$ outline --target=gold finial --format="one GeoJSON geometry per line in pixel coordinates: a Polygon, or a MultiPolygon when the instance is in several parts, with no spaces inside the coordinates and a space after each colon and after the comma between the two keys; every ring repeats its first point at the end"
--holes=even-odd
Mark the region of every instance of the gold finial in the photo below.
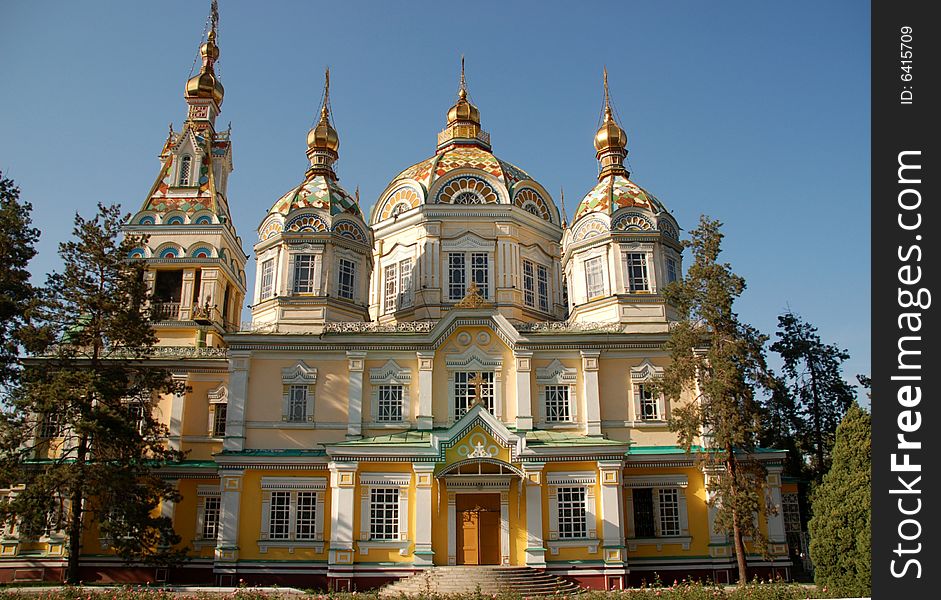
{"type": "Polygon", "coordinates": [[[465,69],[465,59],[462,53],[461,60],[461,68],[460,75],[459,92],[458,94],[460,99],[466,99],[467,94],[466,90],[465,69]]]}
{"type": "Polygon", "coordinates": [[[613,119],[611,110],[609,93],[608,80],[608,73],[605,65],[603,71],[604,102],[605,106],[605,120],[609,121],[613,119]]]}
{"type": "Polygon", "coordinates": [[[216,41],[219,18],[217,1],[213,0],[211,4],[210,27],[206,42],[200,46],[200,53],[203,63],[199,73],[188,80],[185,89],[185,95],[189,98],[212,98],[220,107],[224,97],[224,89],[214,72],[214,63],[219,59],[219,50],[216,41]]]}
{"type": "Polygon", "coordinates": [[[564,187],[560,187],[560,201],[562,209],[562,226],[563,228],[567,226],[567,213],[565,205],[564,191],[564,187]]]}
{"type": "Polygon", "coordinates": [[[611,106],[608,82],[608,75],[606,65],[603,70],[604,104],[604,119],[594,138],[594,143],[597,157],[601,163],[601,169],[599,173],[599,180],[611,174],[629,175],[623,165],[623,161],[627,154],[627,136],[623,129],[616,123],[611,106]]]}
{"type": "Polygon", "coordinates": [[[325,81],[323,103],[321,111],[321,121],[328,119],[329,115],[329,98],[330,76],[330,71],[328,66],[325,70],[325,81]]]}
{"type": "Polygon", "coordinates": [[[334,154],[333,160],[337,159],[335,155],[339,146],[339,141],[337,132],[330,123],[329,101],[330,73],[329,66],[325,70],[325,80],[322,106],[320,120],[309,132],[307,141],[308,143],[309,152],[315,149],[325,149],[330,151],[334,154]]]}

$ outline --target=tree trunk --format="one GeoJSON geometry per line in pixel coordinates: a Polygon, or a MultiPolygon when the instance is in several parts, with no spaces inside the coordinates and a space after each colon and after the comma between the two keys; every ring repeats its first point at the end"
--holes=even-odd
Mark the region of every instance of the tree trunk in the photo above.
{"type": "Polygon", "coordinates": [[[815,454],[817,465],[816,473],[818,481],[822,480],[822,476],[824,471],[824,447],[822,434],[822,430],[820,402],[820,396],[818,386],[816,369],[812,359],[808,359],[808,367],[810,371],[811,381],[812,406],[814,427],[815,445],[815,454]]]}
{"type": "Polygon", "coordinates": [[[83,433],[80,437],[76,455],[76,465],[79,475],[73,479],[72,492],[70,497],[71,511],[68,528],[69,550],[66,574],[66,582],[70,584],[78,584],[80,580],[80,575],[79,571],[83,529],[83,513],[82,506],[84,499],[83,489],[84,481],[84,465],[87,458],[87,450],[88,440],[87,435],[83,433]]]}
{"type": "Polygon", "coordinates": [[[730,478],[729,494],[732,507],[733,535],[733,546],[736,557],[739,575],[738,585],[745,585],[748,580],[746,555],[746,551],[741,529],[739,525],[739,515],[736,507],[737,483],[737,462],[734,455],[734,451],[731,446],[727,446],[726,469],[727,473],[730,478]]]}

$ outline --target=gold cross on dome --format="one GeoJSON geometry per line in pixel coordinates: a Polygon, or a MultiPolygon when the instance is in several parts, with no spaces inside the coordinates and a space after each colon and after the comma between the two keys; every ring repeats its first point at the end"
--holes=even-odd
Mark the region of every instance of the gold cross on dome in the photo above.
{"type": "Polygon", "coordinates": [[[475,373],[474,377],[470,378],[467,382],[473,385],[474,389],[474,398],[469,407],[474,405],[483,403],[482,390],[483,386],[487,381],[482,377],[482,373],[475,373]]]}

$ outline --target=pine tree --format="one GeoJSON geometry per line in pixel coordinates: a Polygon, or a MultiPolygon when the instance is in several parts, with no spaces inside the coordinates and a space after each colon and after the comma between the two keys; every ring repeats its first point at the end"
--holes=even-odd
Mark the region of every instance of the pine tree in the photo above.
{"type": "Polygon", "coordinates": [[[5,178],[0,171],[0,258],[0,312],[0,386],[9,383],[15,375],[20,349],[24,342],[23,335],[28,316],[34,304],[36,293],[30,282],[28,263],[36,254],[35,244],[39,237],[38,229],[31,227],[31,203],[19,201],[20,191],[11,179],[5,178]]]}
{"type": "Polygon", "coordinates": [[[48,276],[41,324],[55,333],[55,343],[27,363],[20,382],[11,395],[12,409],[0,418],[0,486],[26,485],[1,511],[3,521],[17,520],[21,531],[37,533],[63,531],[68,537],[67,581],[78,582],[83,533],[92,526],[123,559],[153,563],[173,563],[182,559],[183,549],[173,547],[180,542],[169,518],[158,515],[160,501],[179,501],[178,493],[154,472],[157,467],[182,460],[182,454],[165,447],[166,428],[152,417],[158,394],[181,392],[167,371],[149,366],[147,359],[156,341],[148,307],[148,292],[143,279],[143,263],[128,258],[130,250],[144,241],[131,235],[119,242],[123,219],[118,206],[99,206],[94,219],[75,218],[74,239],[59,245],[64,269],[48,276]]]}
{"type": "Polygon", "coordinates": [[[836,428],[855,395],[853,389],[842,377],[841,364],[850,357],[848,353],[834,345],[823,343],[815,326],[805,322],[796,314],[789,312],[778,317],[779,329],[775,334],[779,338],[770,348],[780,354],[784,362],[784,371],[797,416],[794,435],[802,456],[810,458],[810,477],[818,483],[829,468],[830,453],[836,428]]]}
{"type": "Polygon", "coordinates": [[[813,516],[809,523],[811,558],[814,564],[816,584],[848,597],[867,596],[871,595],[871,416],[854,402],[850,407],[836,431],[836,439],[832,453],[833,460],[832,467],[812,495],[813,516]]]}
{"type": "Polygon", "coordinates": [[[680,320],[674,324],[667,346],[673,359],[658,387],[671,400],[678,401],[685,391],[695,391],[696,400],[674,409],[670,429],[678,433],[679,441],[689,453],[698,439],[705,448],[702,456],[707,468],[719,474],[710,482],[709,491],[714,493],[717,531],[731,532],[738,567],[740,584],[747,582],[745,537],[751,537],[755,548],[763,549],[765,540],[753,516],[762,510],[764,467],[749,454],[756,448],[762,414],[760,402],[756,399],[755,388],[770,386],[764,354],[764,344],[767,338],[739,320],[732,305],[745,289],[745,280],[733,272],[728,264],[718,262],[722,241],[721,223],[703,216],[685,246],[692,249],[694,261],[683,280],[667,286],[664,293],[667,300],[680,313],[680,320]]]}

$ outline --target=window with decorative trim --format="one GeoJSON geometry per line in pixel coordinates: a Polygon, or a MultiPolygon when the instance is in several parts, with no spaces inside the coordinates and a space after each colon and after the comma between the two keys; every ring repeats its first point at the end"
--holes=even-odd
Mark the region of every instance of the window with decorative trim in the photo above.
{"type": "Polygon", "coordinates": [[[626,497],[627,535],[631,547],[646,543],[663,544],[662,538],[672,538],[683,545],[684,549],[688,549],[690,541],[687,508],[686,491],[688,480],[686,475],[645,475],[625,477],[624,484],[627,489],[626,497]]]}
{"type": "Polygon", "coordinates": [[[196,531],[194,542],[198,545],[202,542],[213,545],[217,540],[220,529],[221,505],[221,497],[219,485],[198,485],[197,490],[197,508],[196,531]]]}
{"type": "Polygon", "coordinates": [[[377,425],[394,423],[401,424],[408,420],[409,402],[409,388],[411,381],[411,371],[398,365],[394,360],[390,360],[382,367],[370,369],[370,382],[372,389],[371,415],[373,423],[377,425]]]}
{"type": "Polygon", "coordinates": [[[535,266],[533,262],[528,260],[523,260],[523,280],[524,304],[528,306],[535,307],[536,303],[535,282],[535,266]]]}
{"type": "Polygon", "coordinates": [[[337,293],[340,298],[351,300],[355,299],[356,263],[352,260],[341,258],[338,261],[338,289],[337,293]]]}
{"type": "Polygon", "coordinates": [[[523,259],[523,282],[524,304],[533,308],[537,308],[544,312],[548,312],[549,308],[549,285],[548,281],[549,275],[548,267],[536,264],[532,261],[523,259]]]}
{"type": "Polygon", "coordinates": [[[312,254],[295,254],[293,257],[293,293],[298,294],[304,294],[313,293],[315,289],[315,267],[317,256],[312,254]]]}
{"type": "Polygon", "coordinates": [[[665,263],[666,269],[666,282],[669,284],[678,281],[678,267],[677,262],[674,258],[670,257],[666,257],[665,263]]]}
{"type": "Polygon", "coordinates": [[[58,414],[54,413],[46,413],[41,415],[39,424],[38,437],[41,439],[52,439],[60,436],[60,419],[58,414]]]}
{"type": "Polygon", "coordinates": [[[624,254],[625,272],[627,283],[628,292],[650,292],[650,283],[648,275],[647,260],[647,254],[644,252],[628,252],[624,254]]]}
{"type": "Polygon", "coordinates": [[[454,420],[460,419],[470,408],[476,399],[478,385],[475,381],[478,376],[483,380],[479,385],[481,402],[492,414],[494,410],[494,373],[485,371],[457,371],[453,373],[454,420]]]}
{"type": "MultiPolygon", "coordinates": [[[[493,415],[500,418],[503,411],[502,356],[485,354],[478,346],[471,345],[468,349],[459,354],[448,354],[445,359],[445,366],[448,372],[448,388],[450,413],[448,417],[451,422],[458,420],[469,410],[476,397],[476,386],[473,380],[476,375],[481,375],[483,381],[480,385],[482,404],[493,415]]],[[[468,334],[463,332],[458,335],[458,339],[468,334]]]]}
{"type": "Polygon", "coordinates": [[[576,415],[576,395],[577,369],[564,366],[559,359],[555,359],[548,366],[536,369],[536,378],[537,388],[542,401],[538,413],[538,425],[543,426],[574,423],[576,415]]]}
{"type": "Polygon", "coordinates": [[[317,378],[317,369],[308,366],[302,361],[298,361],[293,367],[282,369],[282,384],[283,390],[282,407],[282,420],[289,423],[299,423],[314,422],[314,388],[317,378]]]}
{"type": "Polygon", "coordinates": [[[384,277],[384,312],[388,314],[400,309],[411,307],[413,303],[412,280],[412,259],[404,259],[385,266],[383,271],[384,277]]]}
{"type": "Polygon", "coordinates": [[[652,364],[648,359],[641,364],[631,368],[631,386],[633,397],[633,421],[638,422],[650,422],[661,423],[667,419],[665,398],[662,393],[654,394],[651,383],[655,380],[661,378],[663,374],[663,368],[652,364]]]}
{"type": "Polygon", "coordinates": [[[259,299],[262,300],[268,299],[274,295],[275,260],[272,258],[263,261],[261,267],[261,274],[259,295],[259,299]]]}
{"type": "Polygon", "coordinates": [[[180,164],[178,180],[178,185],[181,187],[191,186],[192,172],[192,157],[189,155],[183,155],[180,160],[180,164]]]}
{"type": "Polygon", "coordinates": [[[399,547],[401,553],[406,553],[408,546],[408,489],[412,475],[405,473],[360,473],[361,502],[360,511],[361,516],[360,539],[358,545],[362,553],[366,553],[370,548],[389,546],[399,547]]]}
{"type": "Polygon", "coordinates": [[[549,536],[546,542],[552,554],[558,554],[559,547],[587,547],[590,552],[596,552],[598,547],[595,496],[596,473],[592,472],[578,472],[574,473],[548,473],[546,479],[549,489],[549,536]]]}
{"type": "Polygon", "coordinates": [[[467,288],[470,282],[475,283],[478,289],[478,293],[485,299],[490,297],[490,252],[448,252],[448,259],[448,298],[452,301],[458,301],[464,298],[467,292],[467,288]]]}
{"type": "Polygon", "coordinates": [[[262,525],[258,544],[262,552],[266,552],[268,547],[315,547],[315,551],[322,551],[324,538],[324,507],[326,484],[326,477],[263,477],[261,486],[262,490],[262,525]]]}
{"type": "Polygon", "coordinates": [[[588,259],[584,261],[584,268],[586,280],[586,285],[587,295],[589,300],[605,295],[604,257],[599,256],[588,259]]]}
{"type": "Polygon", "coordinates": [[[225,437],[227,413],[227,389],[224,382],[208,392],[207,395],[209,402],[209,413],[208,430],[211,437],[225,437]]]}
{"type": "Polygon", "coordinates": [[[544,312],[549,312],[549,282],[548,268],[543,265],[537,265],[536,271],[537,277],[537,287],[538,309],[544,312]]]}

